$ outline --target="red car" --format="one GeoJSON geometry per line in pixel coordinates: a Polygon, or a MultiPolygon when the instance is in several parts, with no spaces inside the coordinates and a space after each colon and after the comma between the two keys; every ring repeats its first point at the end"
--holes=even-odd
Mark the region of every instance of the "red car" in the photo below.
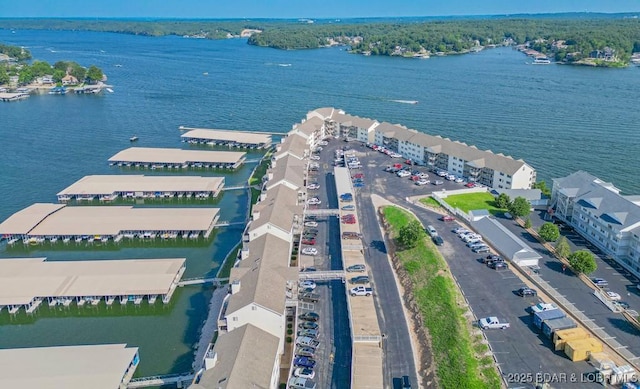
{"type": "Polygon", "coordinates": [[[303,241],[300,243],[307,245],[315,245],[316,241],[315,239],[309,239],[305,240],[301,240],[303,241]]]}
{"type": "Polygon", "coordinates": [[[355,218],[353,219],[344,219],[341,221],[345,224],[355,224],[356,222],[355,218]]]}
{"type": "Polygon", "coordinates": [[[405,164],[409,165],[413,165],[413,161],[409,159],[408,158],[405,162],[405,164]]]}
{"type": "Polygon", "coordinates": [[[445,215],[440,218],[440,220],[446,222],[450,222],[455,221],[455,218],[449,215],[445,215]]]}
{"type": "Polygon", "coordinates": [[[475,187],[475,183],[471,182],[467,182],[469,183],[465,184],[466,187],[471,188],[475,187]]]}
{"type": "Polygon", "coordinates": [[[359,178],[363,178],[364,176],[364,174],[362,173],[356,173],[358,174],[354,174],[353,177],[353,178],[357,179],[359,178]]]}
{"type": "Polygon", "coordinates": [[[393,167],[398,169],[402,169],[403,165],[402,167],[402,164],[396,163],[397,164],[393,164],[393,167]]]}
{"type": "Polygon", "coordinates": [[[414,175],[413,177],[412,175],[410,179],[415,182],[420,180],[420,177],[418,175],[414,175]]]}

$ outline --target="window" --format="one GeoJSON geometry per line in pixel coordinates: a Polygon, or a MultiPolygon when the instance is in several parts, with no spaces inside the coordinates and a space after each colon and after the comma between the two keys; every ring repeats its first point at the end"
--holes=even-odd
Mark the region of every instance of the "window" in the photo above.
{"type": "Polygon", "coordinates": [[[235,317],[232,317],[232,321],[238,321],[238,317],[237,316],[233,316],[235,317]]]}

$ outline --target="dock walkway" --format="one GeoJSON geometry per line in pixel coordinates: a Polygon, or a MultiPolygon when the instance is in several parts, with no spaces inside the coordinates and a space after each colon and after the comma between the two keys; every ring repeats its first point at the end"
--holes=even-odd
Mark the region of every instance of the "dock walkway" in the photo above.
{"type": "Polygon", "coordinates": [[[228,293],[227,287],[221,287],[215,289],[210,301],[208,315],[201,329],[199,342],[196,350],[193,365],[193,371],[198,372],[202,367],[205,355],[209,349],[209,346],[213,339],[214,335],[218,330],[218,319],[224,300],[228,293]]]}

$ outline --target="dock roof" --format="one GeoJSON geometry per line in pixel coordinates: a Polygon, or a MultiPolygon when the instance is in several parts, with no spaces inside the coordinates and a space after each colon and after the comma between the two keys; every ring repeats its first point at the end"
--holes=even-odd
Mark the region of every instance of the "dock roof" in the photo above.
{"type": "Polygon", "coordinates": [[[220,335],[215,344],[214,348],[217,358],[216,364],[211,368],[203,372],[199,383],[191,386],[191,388],[198,389],[250,388],[270,388],[279,344],[279,338],[250,324],[245,325],[228,333],[220,335]]]}
{"type": "Polygon", "coordinates": [[[154,259],[102,260],[80,261],[48,261],[44,258],[13,258],[11,259],[0,259],[0,306],[29,304],[35,297],[57,297],[100,296],[168,294],[176,277],[185,263],[186,258],[154,259]]]}
{"type": "Polygon", "coordinates": [[[123,377],[138,352],[138,348],[133,347],[129,348],[124,344],[108,344],[106,345],[94,345],[6,349],[0,350],[0,387],[7,388],[35,389],[50,388],[82,389],[89,387],[93,389],[113,389],[119,387],[123,377]]]}
{"type": "Polygon", "coordinates": [[[170,148],[155,148],[131,147],[121,151],[109,158],[109,162],[169,163],[173,164],[196,163],[223,163],[234,164],[240,162],[246,153],[242,152],[224,151],[211,151],[189,150],[170,148]]]}
{"type": "Polygon", "coordinates": [[[225,179],[220,177],[182,176],[155,176],[133,175],[90,175],[82,178],[58,193],[58,196],[63,195],[100,194],[109,194],[128,191],[135,192],[214,192],[219,190],[225,179]]]}
{"type": "Polygon", "coordinates": [[[42,204],[35,204],[18,212],[10,217],[0,225],[0,235],[22,234],[36,236],[45,236],[116,235],[123,231],[209,231],[220,210],[216,208],[135,208],[131,206],[80,206],[76,207],[54,204],[50,204],[58,207],[56,211],[50,213],[40,212],[35,212],[38,217],[23,218],[22,214],[29,215],[34,213],[32,209],[39,210],[47,208],[42,204]]]}
{"type": "Polygon", "coordinates": [[[189,138],[204,139],[224,141],[233,141],[246,144],[267,144],[271,143],[271,136],[268,134],[262,134],[258,132],[237,131],[231,130],[208,129],[194,128],[180,136],[183,138],[189,138]]]}

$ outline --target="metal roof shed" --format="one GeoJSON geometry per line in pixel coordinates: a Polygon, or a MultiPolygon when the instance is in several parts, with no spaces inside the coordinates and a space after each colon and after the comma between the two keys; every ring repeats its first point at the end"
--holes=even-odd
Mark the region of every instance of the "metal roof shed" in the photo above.
{"type": "Polygon", "coordinates": [[[528,266],[538,266],[538,260],[542,257],[530,247],[525,242],[510,231],[493,217],[484,217],[471,223],[474,229],[480,233],[486,241],[488,241],[494,247],[504,256],[521,267],[528,266]]]}

